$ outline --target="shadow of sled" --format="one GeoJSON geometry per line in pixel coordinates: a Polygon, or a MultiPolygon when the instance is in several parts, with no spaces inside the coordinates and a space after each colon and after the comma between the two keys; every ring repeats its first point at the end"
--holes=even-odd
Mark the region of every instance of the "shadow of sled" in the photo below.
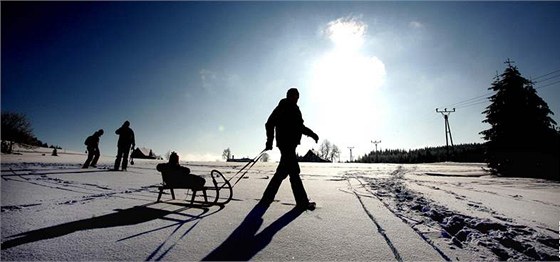
{"type": "Polygon", "coordinates": [[[262,217],[268,208],[268,206],[257,204],[249,213],[244,220],[223,243],[201,260],[206,261],[245,261],[249,260],[268,245],[271,241],[274,235],[302,214],[304,211],[298,208],[294,208],[275,221],[257,235],[257,233],[263,222],[262,217]]]}
{"type": "Polygon", "coordinates": [[[132,238],[141,235],[179,224],[181,225],[193,221],[198,220],[221,211],[223,207],[213,212],[209,213],[208,208],[204,208],[188,205],[180,205],[181,207],[175,210],[165,210],[148,207],[149,205],[158,204],[155,202],[122,210],[116,209],[117,212],[96,217],[75,221],[18,234],[8,237],[13,238],[1,243],[1,249],[4,250],[21,245],[38,241],[60,237],[74,232],[91,229],[115,227],[134,225],[157,219],[171,220],[178,223],[167,226],[128,237],[126,239],[132,238]],[[180,213],[190,208],[197,208],[201,209],[201,213],[197,215],[193,215],[180,213]],[[176,214],[188,217],[185,220],[166,218],[170,214],[176,214]]]}

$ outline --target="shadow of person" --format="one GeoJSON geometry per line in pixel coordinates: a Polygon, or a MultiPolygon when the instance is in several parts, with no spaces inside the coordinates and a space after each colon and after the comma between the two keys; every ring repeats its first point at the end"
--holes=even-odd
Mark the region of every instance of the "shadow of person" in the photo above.
{"type": "MultiPolygon", "coordinates": [[[[100,228],[105,228],[139,224],[153,220],[163,218],[172,213],[177,213],[177,210],[173,211],[151,208],[145,205],[141,206],[137,206],[127,209],[117,211],[117,212],[87,219],[80,220],[40,229],[14,235],[8,238],[15,238],[6,241],[1,244],[1,249],[6,249],[25,244],[42,240],[54,238],[66,235],[77,231],[100,228]]],[[[192,217],[189,219],[197,219],[209,210],[203,210],[199,216],[192,217]]]]}
{"type": "Polygon", "coordinates": [[[206,261],[245,261],[249,260],[270,243],[274,235],[302,214],[304,210],[295,208],[286,213],[258,234],[257,233],[263,222],[262,217],[269,206],[265,205],[257,204],[249,213],[244,220],[223,243],[201,260],[206,261]]]}

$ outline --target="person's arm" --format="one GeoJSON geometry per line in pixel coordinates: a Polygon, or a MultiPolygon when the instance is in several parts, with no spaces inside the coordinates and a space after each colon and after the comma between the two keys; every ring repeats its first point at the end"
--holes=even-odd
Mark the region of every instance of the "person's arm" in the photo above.
{"type": "Polygon", "coordinates": [[[132,143],[131,142],[132,148],[133,150],[135,147],[135,137],[134,132],[135,131],[131,130],[131,137],[132,135],[131,139],[132,143]]]}
{"type": "Polygon", "coordinates": [[[190,169],[188,167],[180,166],[182,173],[186,174],[184,175],[189,175],[190,173],[190,169]]]}
{"type": "Polygon", "coordinates": [[[166,164],[161,163],[156,166],[156,170],[160,172],[163,172],[164,168],[164,165],[166,164]]]}
{"type": "Polygon", "coordinates": [[[274,110],[269,117],[265,125],[267,140],[265,149],[267,150],[271,150],[272,148],[273,141],[274,137],[274,130],[277,124],[278,114],[278,107],[274,109],[274,110]]]}
{"type": "Polygon", "coordinates": [[[305,126],[303,126],[302,131],[303,134],[308,136],[314,139],[317,144],[319,138],[317,134],[312,131],[312,130],[305,126]]]}

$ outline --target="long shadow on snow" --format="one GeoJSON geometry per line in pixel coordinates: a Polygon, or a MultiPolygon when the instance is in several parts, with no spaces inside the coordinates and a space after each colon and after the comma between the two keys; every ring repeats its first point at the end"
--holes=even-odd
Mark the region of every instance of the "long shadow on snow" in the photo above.
{"type": "Polygon", "coordinates": [[[295,208],[291,210],[275,221],[261,232],[256,234],[263,223],[262,216],[269,207],[257,204],[249,213],[244,220],[223,243],[201,260],[206,261],[245,261],[249,260],[270,243],[274,235],[302,214],[303,210],[295,208]]]}
{"type": "MultiPolygon", "coordinates": [[[[115,227],[139,224],[157,219],[164,219],[179,222],[178,219],[164,218],[170,214],[177,214],[190,217],[180,223],[183,223],[198,220],[222,210],[222,207],[217,211],[208,214],[208,208],[204,207],[184,205],[183,207],[172,211],[159,209],[148,207],[149,205],[158,204],[154,202],[145,205],[137,206],[127,209],[121,210],[117,209],[117,212],[87,219],[80,220],[26,232],[14,235],[7,238],[15,238],[6,241],[1,244],[1,249],[3,250],[25,244],[48,239],[55,238],[79,231],[93,229],[115,227]],[[179,213],[192,207],[201,208],[202,212],[198,215],[192,215],[179,213]]],[[[151,230],[131,237],[133,237],[157,230],[151,230]]]]}

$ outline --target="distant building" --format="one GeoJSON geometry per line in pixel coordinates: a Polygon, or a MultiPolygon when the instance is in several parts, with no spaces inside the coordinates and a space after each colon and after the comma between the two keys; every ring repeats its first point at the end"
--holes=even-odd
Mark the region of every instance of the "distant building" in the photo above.
{"type": "Polygon", "coordinates": [[[321,158],[311,150],[310,150],[302,157],[298,157],[298,161],[301,162],[331,162],[327,160],[321,158]]]}
{"type": "Polygon", "coordinates": [[[158,156],[155,155],[151,149],[142,147],[136,147],[131,154],[131,158],[144,159],[158,159],[158,156]]]}
{"type": "Polygon", "coordinates": [[[244,158],[239,159],[235,159],[235,156],[233,156],[225,161],[230,162],[250,162],[253,160],[251,159],[246,157],[244,158]]]}

